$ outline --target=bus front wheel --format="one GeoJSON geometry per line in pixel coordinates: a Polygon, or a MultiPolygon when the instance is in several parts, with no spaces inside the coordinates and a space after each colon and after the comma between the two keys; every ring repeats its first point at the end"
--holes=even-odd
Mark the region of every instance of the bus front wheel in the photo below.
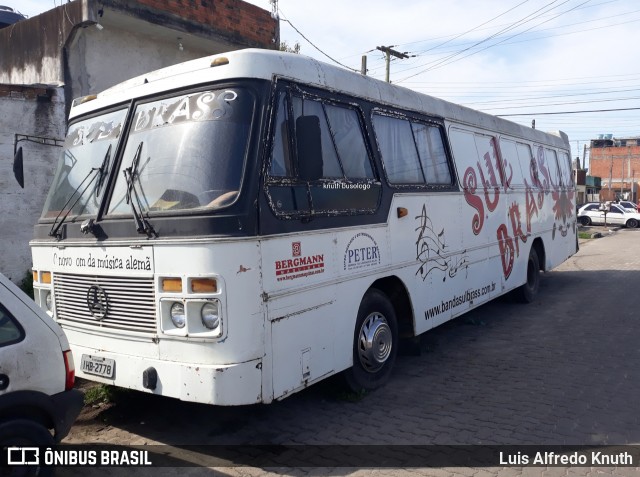
{"type": "Polygon", "coordinates": [[[521,302],[526,303],[531,303],[535,298],[539,290],[540,278],[540,270],[538,254],[534,246],[533,248],[532,246],[527,263],[526,276],[526,282],[519,288],[519,297],[521,302]]]}
{"type": "Polygon", "coordinates": [[[394,309],[386,295],[381,291],[372,288],[365,294],[359,307],[354,334],[353,347],[353,366],[345,371],[345,377],[348,387],[355,392],[359,392],[377,389],[386,383],[390,377],[397,353],[398,343],[398,333],[397,322],[394,309]]]}

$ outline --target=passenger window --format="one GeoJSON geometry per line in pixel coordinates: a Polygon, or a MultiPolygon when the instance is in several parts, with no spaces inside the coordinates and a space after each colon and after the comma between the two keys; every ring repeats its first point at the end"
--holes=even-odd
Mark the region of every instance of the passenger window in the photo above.
{"type": "Polygon", "coordinates": [[[276,123],[274,127],[274,138],[270,171],[270,176],[291,176],[293,172],[290,160],[291,156],[289,152],[290,142],[287,125],[288,113],[285,107],[285,95],[282,94],[278,102],[278,111],[276,117],[276,123]]]}
{"type": "Polygon", "coordinates": [[[289,215],[293,218],[301,214],[337,214],[372,213],[377,206],[381,191],[380,183],[376,179],[366,144],[358,110],[350,105],[337,103],[316,95],[304,94],[293,90],[280,92],[273,133],[273,140],[267,185],[272,208],[277,215],[289,215]]]}
{"type": "Polygon", "coordinates": [[[387,177],[390,184],[425,184],[425,179],[419,159],[418,152],[413,137],[411,126],[408,120],[376,114],[373,118],[373,123],[379,148],[387,177]]]}
{"type": "MultiPolygon", "coordinates": [[[[296,119],[307,116],[317,116],[319,120],[321,136],[322,162],[322,176],[328,178],[340,178],[345,177],[340,166],[337,153],[333,143],[329,127],[324,112],[322,104],[318,101],[304,100],[298,97],[293,98],[295,120],[296,119]]],[[[297,158],[302,162],[307,158],[297,158]]]]}
{"type": "Polygon", "coordinates": [[[334,142],[343,166],[345,176],[348,178],[363,178],[372,179],[374,176],[364,141],[361,128],[356,111],[346,108],[328,104],[325,108],[333,134],[334,142]]]}
{"type": "Polygon", "coordinates": [[[510,187],[524,185],[524,177],[521,164],[525,164],[525,170],[528,170],[531,160],[530,151],[528,157],[525,151],[520,151],[520,146],[527,146],[513,141],[502,138],[500,140],[500,148],[504,163],[506,176],[510,187]],[[524,153],[522,157],[520,157],[520,153],[524,153]]]}
{"type": "Polygon", "coordinates": [[[572,186],[574,181],[573,182],[573,177],[572,168],[569,160],[569,156],[564,152],[560,152],[558,160],[559,162],[559,166],[562,184],[566,186],[572,186]]]}
{"type": "Polygon", "coordinates": [[[412,126],[413,132],[427,184],[442,185],[452,185],[451,174],[441,133],[440,128],[420,123],[412,122],[412,126]]]}
{"type": "Polygon", "coordinates": [[[21,341],[24,335],[23,330],[4,306],[0,305],[0,347],[12,344],[21,341]]]}
{"type": "Polygon", "coordinates": [[[563,180],[560,169],[559,169],[556,151],[551,149],[545,148],[545,154],[550,174],[552,174],[552,182],[555,186],[560,186],[564,185],[563,180]],[[556,180],[553,180],[554,175],[556,180]]]}

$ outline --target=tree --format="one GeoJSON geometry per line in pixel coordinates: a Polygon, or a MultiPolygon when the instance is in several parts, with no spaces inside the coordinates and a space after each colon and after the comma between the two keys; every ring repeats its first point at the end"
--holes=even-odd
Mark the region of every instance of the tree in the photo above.
{"type": "Polygon", "coordinates": [[[283,40],[280,44],[279,49],[281,51],[299,54],[301,49],[300,45],[297,41],[292,45],[294,46],[289,46],[287,42],[283,40]]]}

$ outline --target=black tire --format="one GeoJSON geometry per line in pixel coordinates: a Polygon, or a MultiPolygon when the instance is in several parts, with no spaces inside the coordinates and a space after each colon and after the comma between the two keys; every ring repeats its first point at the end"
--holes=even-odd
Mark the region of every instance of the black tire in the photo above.
{"type": "MultiPolygon", "coordinates": [[[[34,421],[27,419],[17,419],[0,424],[0,451],[7,455],[5,449],[9,447],[52,447],[55,443],[54,438],[49,431],[42,425],[34,421]]],[[[42,465],[40,466],[21,466],[11,467],[8,469],[9,473],[1,475],[18,476],[29,476],[50,477],[54,475],[55,468],[42,465]]],[[[41,451],[39,457],[41,463],[44,463],[44,456],[41,451]]]]}
{"type": "Polygon", "coordinates": [[[396,358],[398,346],[398,330],[395,312],[387,296],[382,292],[376,289],[369,289],[364,296],[359,308],[354,332],[353,347],[353,366],[344,372],[344,376],[349,389],[357,393],[376,389],[382,386],[389,380],[396,358]]]}
{"type": "Polygon", "coordinates": [[[536,249],[532,247],[528,258],[526,272],[526,281],[518,290],[518,298],[523,303],[530,303],[534,301],[538,293],[540,281],[540,268],[538,255],[536,249]]]}
{"type": "Polygon", "coordinates": [[[633,218],[631,219],[629,219],[626,223],[626,227],[629,228],[637,228],[639,224],[638,220],[637,220],[633,218]]]}
{"type": "Polygon", "coordinates": [[[583,216],[579,218],[580,224],[583,226],[587,226],[591,225],[591,221],[590,217],[586,216],[583,216]]]}

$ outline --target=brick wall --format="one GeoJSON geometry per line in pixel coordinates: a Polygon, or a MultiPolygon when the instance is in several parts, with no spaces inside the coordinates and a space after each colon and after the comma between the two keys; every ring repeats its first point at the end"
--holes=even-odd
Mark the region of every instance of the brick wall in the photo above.
{"type": "Polygon", "coordinates": [[[50,92],[45,88],[41,88],[28,86],[0,84],[0,98],[8,98],[30,100],[37,100],[39,97],[47,100],[50,96],[50,92]]]}
{"type": "Polygon", "coordinates": [[[223,30],[232,37],[243,38],[254,44],[263,48],[276,48],[273,38],[278,39],[278,22],[272,18],[270,12],[251,4],[238,0],[138,0],[139,4],[175,15],[190,21],[213,26],[217,30],[223,30]]]}
{"type": "Polygon", "coordinates": [[[624,173],[624,177],[627,178],[635,173],[636,179],[640,179],[640,146],[632,146],[628,147],[616,147],[590,148],[590,155],[589,174],[593,176],[598,176],[602,178],[603,182],[608,179],[611,173],[613,178],[620,179],[624,173]],[[629,165],[631,170],[629,172],[629,165]]]}

